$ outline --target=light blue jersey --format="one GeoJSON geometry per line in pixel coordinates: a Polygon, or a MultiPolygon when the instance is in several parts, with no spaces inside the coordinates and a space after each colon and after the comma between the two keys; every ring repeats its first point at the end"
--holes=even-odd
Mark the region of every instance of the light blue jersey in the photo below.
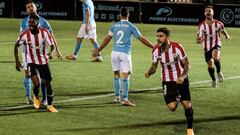
{"type": "MultiPolygon", "coordinates": [[[[39,21],[40,27],[47,29],[51,34],[53,32],[51,27],[47,20],[40,16],[39,17],[39,21]]],[[[29,17],[31,17],[29,16],[25,18],[24,18],[20,25],[20,33],[21,33],[26,30],[29,29],[29,23],[28,25],[29,21],[29,17]]]]}
{"type": "Polygon", "coordinates": [[[95,24],[94,13],[94,5],[92,1],[93,0],[85,0],[87,1],[82,3],[83,18],[83,23],[86,24],[86,11],[89,10],[90,12],[90,20],[89,18],[90,24],[95,24]]]}
{"type": "Polygon", "coordinates": [[[116,22],[111,28],[108,35],[113,36],[114,40],[114,44],[113,51],[122,52],[127,54],[131,54],[132,42],[132,35],[134,35],[138,40],[141,36],[141,35],[139,31],[135,25],[130,22],[126,20],[123,20],[116,22]]]}
{"type": "MultiPolygon", "coordinates": [[[[51,34],[53,32],[51,27],[47,20],[40,16],[39,17],[39,23],[40,27],[47,29],[51,34]]],[[[26,30],[29,29],[29,18],[30,16],[26,17],[25,17],[21,23],[20,26],[20,33],[21,33],[26,30]]],[[[25,46],[22,45],[22,53],[26,52],[25,51],[25,46]]]]}

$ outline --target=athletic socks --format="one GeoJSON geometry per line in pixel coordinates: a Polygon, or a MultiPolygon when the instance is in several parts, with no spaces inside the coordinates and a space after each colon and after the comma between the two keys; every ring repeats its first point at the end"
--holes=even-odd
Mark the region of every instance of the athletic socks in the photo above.
{"type": "Polygon", "coordinates": [[[129,79],[125,78],[123,78],[122,83],[122,95],[123,99],[127,100],[128,98],[129,84],[129,79]]]}
{"type": "Polygon", "coordinates": [[[218,74],[221,70],[221,64],[219,60],[215,61],[214,60],[215,67],[216,65],[217,72],[218,74]]]}
{"type": "Polygon", "coordinates": [[[26,77],[24,79],[23,85],[24,83],[24,88],[26,97],[30,97],[31,95],[31,79],[26,77]]]}
{"type": "Polygon", "coordinates": [[[93,44],[95,49],[99,48],[99,46],[98,42],[96,42],[93,44]]]}
{"type": "Polygon", "coordinates": [[[191,106],[190,108],[186,109],[185,110],[185,116],[187,120],[187,126],[188,130],[190,127],[192,130],[193,124],[193,110],[191,106]]]}
{"type": "Polygon", "coordinates": [[[215,78],[215,74],[214,76],[215,69],[213,68],[208,68],[208,70],[209,74],[213,81],[217,80],[215,78]]]}
{"type": "Polygon", "coordinates": [[[120,78],[114,78],[114,88],[115,96],[120,96],[120,78]]]}
{"type": "Polygon", "coordinates": [[[81,43],[77,43],[75,48],[74,55],[74,56],[78,56],[77,55],[81,48],[82,44],[81,43]]]}

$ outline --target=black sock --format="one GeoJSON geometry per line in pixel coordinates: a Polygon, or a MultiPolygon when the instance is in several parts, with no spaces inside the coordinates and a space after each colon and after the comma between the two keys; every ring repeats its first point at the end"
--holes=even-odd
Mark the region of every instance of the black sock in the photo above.
{"type": "Polygon", "coordinates": [[[33,92],[36,98],[37,97],[38,99],[39,90],[39,86],[34,86],[33,88],[33,92]]]}
{"type": "Polygon", "coordinates": [[[215,78],[215,74],[214,76],[215,69],[213,68],[208,68],[208,70],[209,74],[213,81],[217,80],[215,78]]]}
{"type": "Polygon", "coordinates": [[[185,110],[185,116],[187,120],[187,128],[192,128],[193,126],[193,110],[191,106],[190,108],[186,109],[185,110]]]}
{"type": "Polygon", "coordinates": [[[214,63],[217,69],[217,73],[219,73],[221,70],[221,64],[219,60],[215,61],[214,62],[214,63]]]}
{"type": "Polygon", "coordinates": [[[47,99],[48,105],[52,105],[53,97],[53,95],[47,95],[47,99]]]}
{"type": "Polygon", "coordinates": [[[47,89],[47,101],[48,105],[52,105],[53,99],[53,95],[54,97],[53,91],[51,85],[49,81],[45,81],[45,82],[47,89]]]}

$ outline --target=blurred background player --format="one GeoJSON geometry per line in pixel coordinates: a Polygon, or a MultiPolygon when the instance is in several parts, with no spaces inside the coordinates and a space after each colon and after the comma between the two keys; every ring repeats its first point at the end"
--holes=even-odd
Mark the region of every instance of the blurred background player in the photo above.
{"type": "Polygon", "coordinates": [[[122,8],[120,12],[121,18],[121,20],[115,23],[111,28],[108,34],[104,39],[104,40],[99,48],[95,49],[93,55],[95,56],[99,55],[99,53],[102,49],[106,47],[112,38],[113,36],[114,40],[114,45],[111,56],[112,60],[112,67],[114,74],[114,84],[115,96],[114,102],[119,102],[123,105],[130,106],[135,106],[135,104],[131,103],[128,99],[129,83],[130,75],[132,71],[131,48],[132,50],[132,35],[133,35],[145,45],[150,48],[153,48],[152,44],[145,38],[142,36],[136,26],[128,21],[129,14],[129,10],[126,8],[122,8]],[[122,84],[122,96],[120,101],[120,71],[123,75],[122,84]]]}
{"type": "Polygon", "coordinates": [[[21,33],[15,45],[14,52],[16,63],[16,68],[19,72],[21,66],[18,55],[18,48],[21,44],[25,46],[25,62],[27,65],[27,74],[32,77],[31,78],[34,85],[33,89],[34,97],[33,102],[35,109],[39,109],[40,105],[39,96],[38,96],[41,79],[43,79],[45,83],[45,85],[47,89],[47,107],[48,111],[53,112],[58,112],[52,105],[53,97],[53,93],[51,85],[52,76],[51,75],[50,69],[48,64],[49,60],[48,54],[49,56],[51,56],[55,47],[54,41],[48,30],[43,28],[39,27],[39,17],[36,15],[31,15],[29,18],[29,29],[26,30],[21,33]],[[49,45],[51,48],[50,52],[48,53],[48,49],[47,45],[49,45]]]}
{"type": "Polygon", "coordinates": [[[170,111],[175,111],[178,105],[178,101],[182,101],[181,102],[185,110],[185,114],[187,121],[187,135],[194,135],[193,128],[192,130],[193,120],[193,110],[191,104],[191,99],[189,87],[188,73],[190,68],[189,62],[186,54],[184,48],[178,43],[169,41],[170,35],[170,31],[166,28],[159,28],[157,31],[157,43],[158,43],[154,48],[152,52],[152,64],[149,70],[145,73],[145,77],[148,78],[153,74],[155,74],[159,61],[162,67],[161,73],[162,77],[163,95],[164,95],[165,101],[170,111]]]}
{"type": "Polygon", "coordinates": [[[225,37],[227,41],[228,39],[229,41],[230,37],[227,32],[224,28],[224,24],[220,21],[217,20],[213,18],[214,13],[213,8],[212,6],[207,6],[206,5],[204,14],[205,16],[205,20],[199,25],[197,35],[197,43],[202,43],[204,49],[205,55],[205,61],[207,62],[208,66],[208,71],[210,76],[212,80],[212,87],[217,87],[218,82],[215,77],[214,72],[215,74],[214,64],[215,64],[217,71],[218,78],[219,82],[223,82],[224,77],[222,72],[221,71],[220,54],[221,44],[220,35],[220,31],[225,37]]]}
{"type": "MultiPolygon", "coordinates": [[[[92,1],[93,0],[80,0],[82,3],[83,19],[83,23],[81,26],[77,35],[77,44],[76,44],[74,53],[66,56],[66,59],[71,60],[76,60],[77,58],[77,56],[82,46],[82,41],[84,38],[89,39],[94,46],[94,48],[98,48],[99,46],[98,41],[97,43],[96,27],[96,23],[94,17],[94,5],[92,1]]],[[[102,62],[103,60],[101,54],[98,55],[100,56],[96,56],[94,60],[91,61],[93,62],[102,62]]]]}
{"type": "MultiPolygon", "coordinates": [[[[37,14],[37,10],[36,6],[32,0],[28,0],[25,5],[26,6],[26,10],[29,16],[28,16],[22,20],[21,24],[20,25],[20,33],[30,28],[29,27],[28,23],[29,21],[29,17],[31,15],[35,15],[39,16],[39,26],[46,29],[50,32],[52,36],[56,46],[56,50],[58,59],[62,59],[62,56],[57,46],[56,42],[54,38],[52,29],[50,25],[47,20],[46,20],[42,17],[37,14]]],[[[24,86],[26,98],[26,102],[27,104],[31,104],[32,103],[31,96],[31,80],[29,75],[27,75],[27,66],[25,62],[24,64],[25,58],[25,46],[22,46],[22,59],[23,63],[22,64],[25,71],[25,77],[23,83],[24,81],[24,86]]],[[[44,82],[42,79],[41,83],[42,95],[43,96],[42,100],[42,104],[46,105],[47,104],[46,91],[44,82]]]]}

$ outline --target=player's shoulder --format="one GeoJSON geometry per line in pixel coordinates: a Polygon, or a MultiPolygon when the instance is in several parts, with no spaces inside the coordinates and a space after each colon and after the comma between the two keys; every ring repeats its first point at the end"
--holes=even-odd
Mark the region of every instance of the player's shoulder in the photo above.
{"type": "Polygon", "coordinates": [[[220,20],[214,19],[215,22],[222,25],[223,24],[220,20]]]}
{"type": "Polygon", "coordinates": [[[201,21],[198,25],[199,28],[205,24],[205,20],[201,21]]]}
{"type": "Polygon", "coordinates": [[[153,53],[160,50],[159,49],[161,46],[158,44],[155,44],[152,50],[152,54],[153,53]]]}
{"type": "Polygon", "coordinates": [[[40,16],[39,15],[39,20],[43,22],[48,23],[48,22],[44,17],[40,16]]]}
{"type": "Polygon", "coordinates": [[[177,42],[173,41],[171,41],[170,44],[175,47],[178,48],[183,48],[181,44],[177,42]]]}
{"type": "Polygon", "coordinates": [[[29,16],[28,16],[24,18],[23,18],[21,22],[21,24],[26,24],[29,20],[29,16]]]}
{"type": "Polygon", "coordinates": [[[20,33],[20,37],[22,37],[28,33],[29,32],[31,31],[28,29],[27,29],[25,30],[24,31],[20,33]]]}
{"type": "Polygon", "coordinates": [[[46,28],[40,27],[39,30],[44,32],[49,33],[49,32],[46,28]]]}

